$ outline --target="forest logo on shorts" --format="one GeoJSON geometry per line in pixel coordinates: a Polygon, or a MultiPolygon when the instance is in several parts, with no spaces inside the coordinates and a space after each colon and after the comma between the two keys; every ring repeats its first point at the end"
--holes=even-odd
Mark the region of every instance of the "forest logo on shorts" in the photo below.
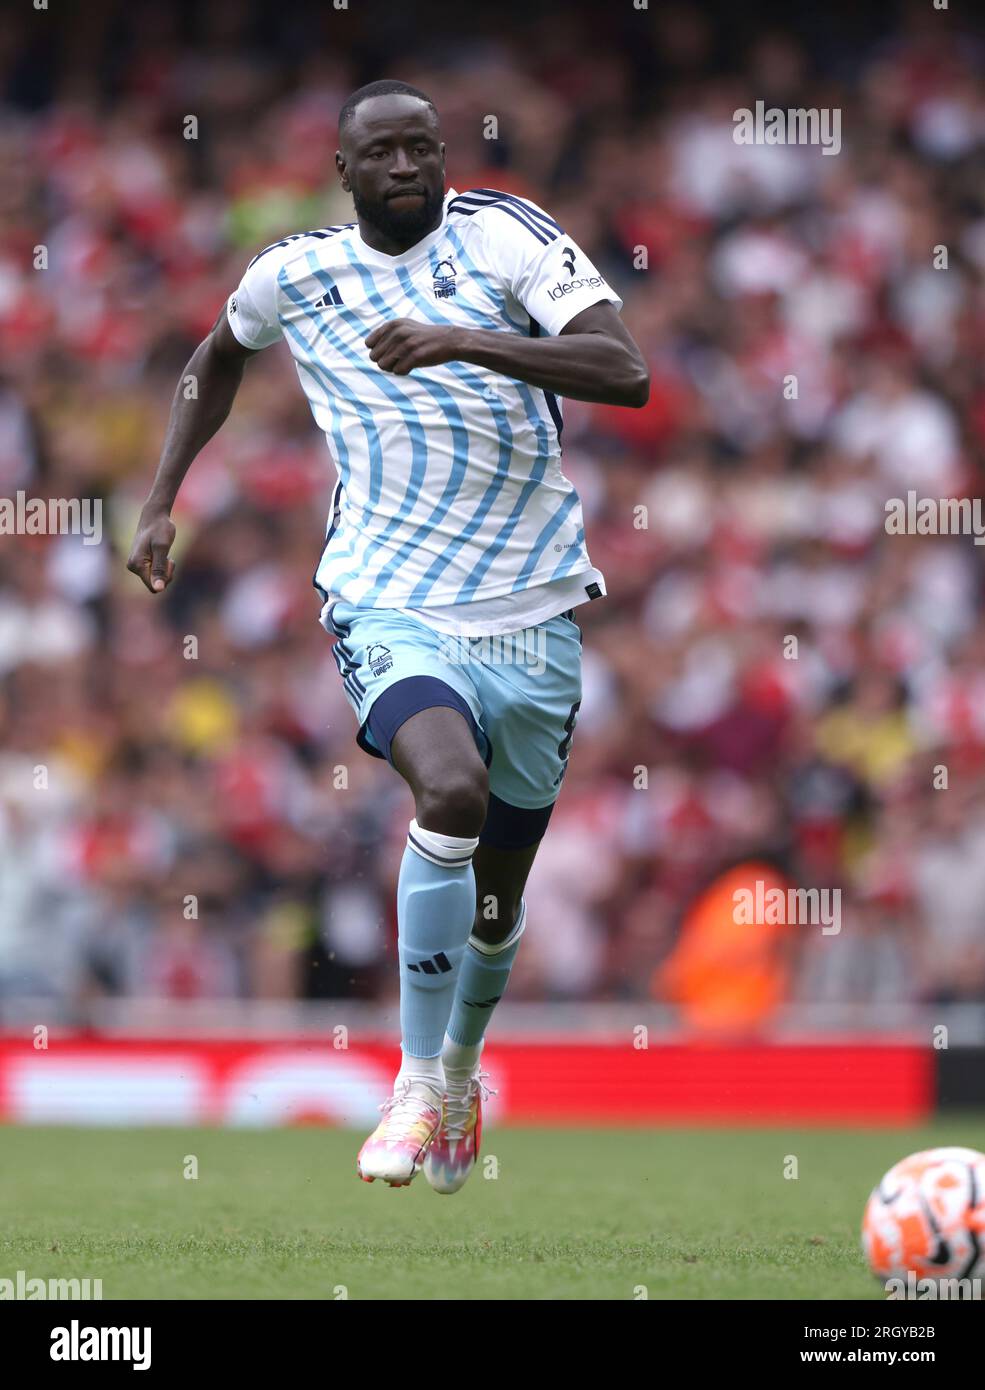
{"type": "Polygon", "coordinates": [[[385,645],[375,644],[369,648],[367,656],[369,666],[375,676],[380,676],[393,667],[393,661],[390,651],[385,645]]]}

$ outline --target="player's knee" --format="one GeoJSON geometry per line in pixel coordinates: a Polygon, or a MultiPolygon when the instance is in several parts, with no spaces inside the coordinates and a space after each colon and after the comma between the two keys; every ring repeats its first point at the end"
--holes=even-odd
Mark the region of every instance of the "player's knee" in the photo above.
{"type": "Polygon", "coordinates": [[[478,760],[475,765],[465,768],[451,768],[431,776],[418,792],[416,814],[419,825],[439,833],[460,836],[464,838],[478,836],[485,821],[489,795],[488,774],[485,767],[478,760]]]}

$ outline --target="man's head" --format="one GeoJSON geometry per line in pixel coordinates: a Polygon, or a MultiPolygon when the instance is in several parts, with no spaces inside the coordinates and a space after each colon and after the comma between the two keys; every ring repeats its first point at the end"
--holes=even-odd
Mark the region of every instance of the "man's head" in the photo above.
{"type": "Polygon", "coordinates": [[[366,85],[353,93],[342,107],[339,119],[339,144],[336,160],[341,186],[352,195],[358,218],[380,233],[385,241],[408,249],[439,223],[444,195],[444,152],[436,109],[427,95],[403,82],[387,80],[366,85]]]}

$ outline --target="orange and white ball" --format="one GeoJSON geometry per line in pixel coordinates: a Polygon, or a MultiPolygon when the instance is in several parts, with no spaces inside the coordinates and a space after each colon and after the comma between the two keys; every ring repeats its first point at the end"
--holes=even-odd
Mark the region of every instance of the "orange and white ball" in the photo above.
{"type": "Polygon", "coordinates": [[[863,1247],[872,1273],[883,1282],[891,1279],[942,1280],[985,1278],[985,1154],[963,1147],[942,1147],[913,1154],[892,1167],[869,1197],[862,1224],[863,1247]]]}

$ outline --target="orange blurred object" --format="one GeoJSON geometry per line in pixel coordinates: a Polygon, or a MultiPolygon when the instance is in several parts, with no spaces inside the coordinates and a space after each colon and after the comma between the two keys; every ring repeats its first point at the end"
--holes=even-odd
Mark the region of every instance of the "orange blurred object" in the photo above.
{"type": "Polygon", "coordinates": [[[790,883],[769,863],[749,860],[729,870],[712,882],[686,911],[679,939],[669,957],[654,974],[651,984],[652,994],[680,1006],[686,1024],[705,1034],[728,1035],[755,1033],[767,1021],[786,995],[789,973],[785,943],[791,928],[788,923],[765,922],[752,924],[735,921],[737,892],[749,892],[755,899],[757,882],[761,883],[763,897],[776,888],[786,895],[790,883]]]}

